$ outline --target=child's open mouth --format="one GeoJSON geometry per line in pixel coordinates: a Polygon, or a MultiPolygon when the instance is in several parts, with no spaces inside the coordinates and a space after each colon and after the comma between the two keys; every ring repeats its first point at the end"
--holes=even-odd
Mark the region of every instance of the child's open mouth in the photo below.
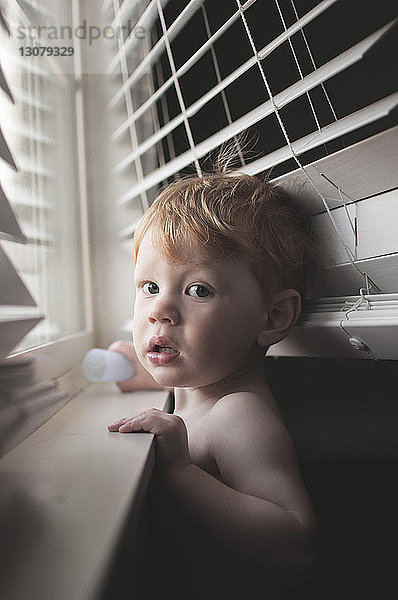
{"type": "Polygon", "coordinates": [[[155,345],[154,352],[159,353],[165,353],[172,354],[177,352],[172,348],[168,346],[155,345]]]}
{"type": "Polygon", "coordinates": [[[165,365],[169,363],[179,356],[180,352],[173,347],[171,341],[165,338],[152,338],[149,345],[149,350],[147,354],[148,359],[151,363],[161,365],[165,365]]]}

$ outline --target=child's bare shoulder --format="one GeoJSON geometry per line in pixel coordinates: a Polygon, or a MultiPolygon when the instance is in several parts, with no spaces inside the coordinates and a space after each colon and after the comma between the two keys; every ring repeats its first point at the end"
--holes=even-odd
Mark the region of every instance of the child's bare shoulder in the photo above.
{"type": "Polygon", "coordinates": [[[289,510],[302,512],[308,510],[308,500],[302,482],[292,441],[283,420],[271,395],[263,395],[250,392],[238,392],[223,396],[212,409],[211,420],[212,441],[211,446],[212,458],[216,463],[223,481],[237,490],[270,500],[288,508],[289,510]]]}
{"type": "Polygon", "coordinates": [[[237,430],[247,428],[247,427],[255,431],[259,426],[264,434],[274,428],[278,429],[280,428],[285,429],[284,423],[275,401],[269,391],[262,394],[249,391],[238,391],[226,395],[219,399],[213,408],[211,414],[212,424],[216,431],[220,433],[228,428],[232,428],[237,430]]]}
{"type": "Polygon", "coordinates": [[[272,456],[277,457],[277,462],[284,456],[289,459],[292,452],[292,443],[284,422],[272,395],[267,393],[261,394],[245,391],[228,394],[221,398],[214,406],[211,413],[212,447],[219,458],[225,455],[239,454],[244,459],[251,459],[255,456],[263,461],[272,460],[272,456]]]}

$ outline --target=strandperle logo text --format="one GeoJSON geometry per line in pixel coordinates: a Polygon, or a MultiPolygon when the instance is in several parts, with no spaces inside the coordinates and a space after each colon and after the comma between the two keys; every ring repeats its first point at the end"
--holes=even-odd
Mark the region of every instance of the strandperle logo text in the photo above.
{"type": "Polygon", "coordinates": [[[74,27],[67,25],[62,25],[58,26],[52,25],[35,25],[23,26],[21,25],[17,27],[17,39],[21,40],[25,39],[34,40],[71,40],[74,38],[82,40],[88,40],[90,47],[96,40],[103,39],[118,39],[122,34],[124,39],[129,36],[133,36],[138,39],[143,39],[145,36],[145,29],[141,26],[134,27],[129,19],[126,25],[113,27],[108,25],[101,27],[97,25],[91,25],[84,19],[81,24],[74,27]]]}

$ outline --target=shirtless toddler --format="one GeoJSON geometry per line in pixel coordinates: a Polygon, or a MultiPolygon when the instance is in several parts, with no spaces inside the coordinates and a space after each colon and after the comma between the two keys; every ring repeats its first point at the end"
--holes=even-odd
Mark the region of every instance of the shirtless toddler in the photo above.
{"type": "Polygon", "coordinates": [[[165,527],[179,549],[189,576],[193,595],[220,598],[241,597],[244,589],[251,598],[250,586],[256,578],[263,583],[264,597],[275,599],[278,585],[299,582],[312,570],[315,556],[315,519],[311,502],[301,476],[291,439],[283,422],[264,375],[264,356],[268,348],[286,337],[300,315],[306,270],[316,261],[317,249],[305,221],[291,206],[280,190],[254,177],[222,173],[182,179],[168,186],[144,215],[135,234],[134,243],[136,297],[133,322],[134,347],[139,360],[158,385],[174,389],[175,405],[173,414],[153,409],[117,420],[108,427],[109,431],[123,433],[148,432],[155,434],[156,452],[157,494],[165,494],[172,514],[164,515],[165,527]]]}

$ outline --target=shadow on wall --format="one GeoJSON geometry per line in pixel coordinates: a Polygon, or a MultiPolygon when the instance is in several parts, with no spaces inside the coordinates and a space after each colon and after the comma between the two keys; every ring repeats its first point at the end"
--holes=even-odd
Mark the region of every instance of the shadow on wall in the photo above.
{"type": "Polygon", "coordinates": [[[296,600],[322,600],[395,597],[398,589],[395,574],[396,565],[395,550],[398,527],[397,507],[398,495],[396,480],[398,461],[398,400],[397,385],[398,363],[393,361],[283,358],[266,358],[267,375],[289,430],[294,440],[305,480],[311,495],[319,521],[321,560],[315,577],[292,596],[296,600]]]}

